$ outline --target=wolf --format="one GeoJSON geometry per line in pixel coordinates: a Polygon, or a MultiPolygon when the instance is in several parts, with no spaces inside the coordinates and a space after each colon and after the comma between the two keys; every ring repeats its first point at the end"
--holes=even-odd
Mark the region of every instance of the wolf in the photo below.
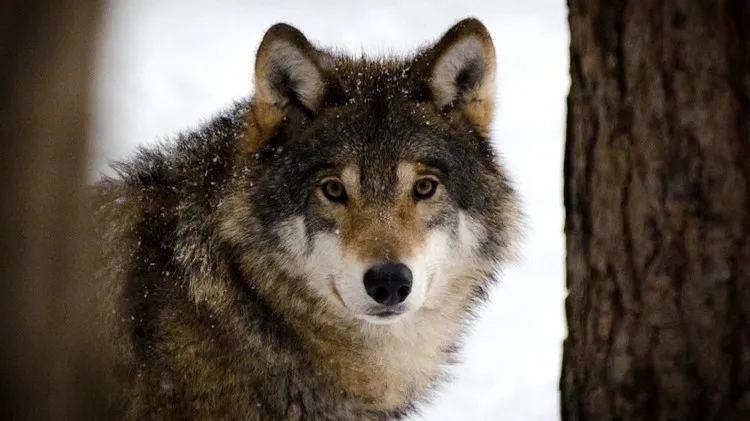
{"type": "Polygon", "coordinates": [[[496,56],[489,32],[478,19],[468,18],[456,23],[437,40],[408,55],[377,57],[351,55],[313,44],[296,28],[280,22],[266,31],[256,54],[253,95],[236,102],[199,127],[154,146],[139,148],[131,158],[112,164],[116,174],[95,182],[93,195],[100,243],[99,270],[100,300],[112,337],[105,344],[117,358],[112,376],[117,386],[111,403],[114,416],[121,420],[350,420],[381,421],[402,419],[420,409],[447,378],[446,369],[454,362],[465,333],[498,273],[513,255],[521,218],[518,196],[490,137],[495,95],[496,56]]]}

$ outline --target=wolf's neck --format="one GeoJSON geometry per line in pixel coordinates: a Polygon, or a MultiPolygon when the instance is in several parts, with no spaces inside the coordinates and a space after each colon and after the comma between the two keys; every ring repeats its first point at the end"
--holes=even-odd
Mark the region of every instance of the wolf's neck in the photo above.
{"type": "Polygon", "coordinates": [[[368,409],[391,411],[401,409],[425,396],[445,375],[444,371],[451,358],[451,352],[457,344],[464,320],[459,315],[458,309],[444,309],[438,310],[423,310],[391,325],[360,325],[356,331],[349,330],[335,339],[316,337],[311,339],[319,356],[314,360],[326,362],[322,369],[328,371],[340,386],[368,409]]]}

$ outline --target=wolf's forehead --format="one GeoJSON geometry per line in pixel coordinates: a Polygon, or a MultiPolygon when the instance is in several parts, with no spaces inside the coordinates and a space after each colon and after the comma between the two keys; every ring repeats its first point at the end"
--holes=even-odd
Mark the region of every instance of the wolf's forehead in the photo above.
{"type": "Polygon", "coordinates": [[[359,162],[346,165],[341,172],[341,178],[345,185],[352,190],[352,194],[371,200],[388,200],[393,198],[396,193],[409,187],[415,177],[418,165],[412,162],[404,161],[398,161],[385,165],[378,165],[373,162],[359,162]]]}
{"type": "Polygon", "coordinates": [[[334,66],[334,70],[339,80],[354,92],[366,90],[379,89],[384,89],[388,90],[401,87],[409,82],[408,72],[412,65],[410,60],[396,59],[350,59],[346,58],[341,60],[334,66]]]}

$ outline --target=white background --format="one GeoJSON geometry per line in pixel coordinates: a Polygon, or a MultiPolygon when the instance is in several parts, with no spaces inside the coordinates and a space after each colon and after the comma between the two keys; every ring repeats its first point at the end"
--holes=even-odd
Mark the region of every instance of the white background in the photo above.
{"type": "Polygon", "coordinates": [[[417,420],[483,420],[558,421],[558,385],[562,340],[565,335],[564,310],[564,253],[562,191],[565,97],[569,85],[567,11],[563,0],[397,1],[358,1],[140,0],[114,0],[100,36],[96,89],[95,135],[98,141],[93,147],[92,177],[106,170],[107,159],[124,159],[137,146],[195,127],[231,102],[251,93],[254,53],[266,28],[281,20],[296,26],[313,41],[359,53],[405,52],[436,38],[462,17],[475,16],[484,22],[494,38],[498,59],[498,107],[493,130],[494,139],[522,196],[527,217],[527,230],[520,261],[507,269],[462,352],[463,363],[455,368],[456,380],[444,389],[417,420]]]}

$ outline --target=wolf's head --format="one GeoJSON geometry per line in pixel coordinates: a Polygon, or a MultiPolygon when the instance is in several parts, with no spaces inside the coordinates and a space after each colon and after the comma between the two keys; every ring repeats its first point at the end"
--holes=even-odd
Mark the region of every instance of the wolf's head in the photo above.
{"type": "Polygon", "coordinates": [[[384,325],[421,311],[439,311],[446,305],[464,308],[482,292],[511,247],[518,218],[514,193],[496,158],[489,137],[494,95],[495,62],[494,47],[486,28],[476,19],[466,19],[453,26],[440,40],[409,58],[352,58],[313,46],[298,29],[279,23],[268,30],[257,52],[255,75],[256,92],[249,113],[246,136],[241,147],[246,172],[239,201],[248,213],[224,225],[238,243],[253,249],[247,260],[273,256],[262,264],[282,268],[298,284],[264,286],[315,297],[317,303],[347,317],[384,325]]]}

